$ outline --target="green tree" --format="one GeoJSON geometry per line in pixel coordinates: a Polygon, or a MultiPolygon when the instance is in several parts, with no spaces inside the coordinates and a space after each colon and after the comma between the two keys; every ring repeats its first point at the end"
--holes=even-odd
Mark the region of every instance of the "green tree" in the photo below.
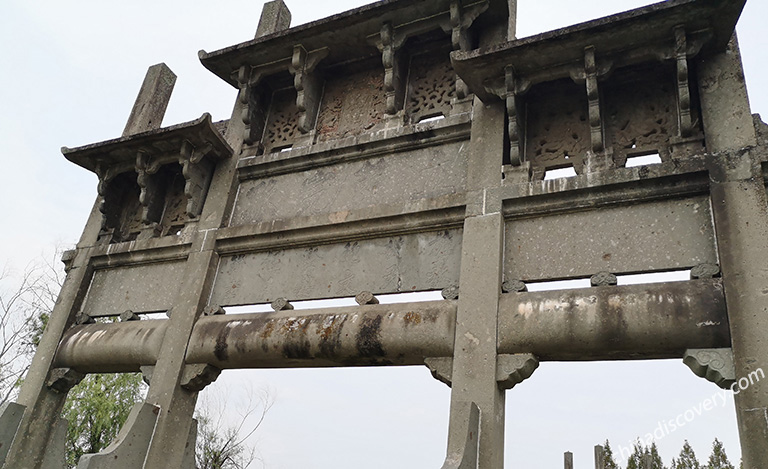
{"type": "Polygon", "coordinates": [[[616,462],[614,458],[613,453],[608,440],[606,439],[604,446],[604,455],[603,459],[604,465],[604,469],[621,469],[617,462],[616,462]]]}
{"type": "Polygon", "coordinates": [[[627,464],[627,469],[644,469],[643,458],[645,453],[645,449],[638,439],[633,445],[633,452],[628,459],[627,464]]]}
{"type": "Polygon", "coordinates": [[[81,456],[87,453],[96,453],[108,446],[115,437],[126,420],[134,404],[143,398],[143,384],[141,374],[135,373],[124,374],[90,374],[70,391],[62,414],[69,422],[67,434],[67,464],[73,468],[81,456]]]}
{"type": "Polygon", "coordinates": [[[673,459],[670,469],[701,469],[699,461],[698,461],[692,448],[686,439],[683,447],[681,451],[678,459],[673,459]]]}
{"type": "Polygon", "coordinates": [[[735,469],[728,459],[726,454],[724,448],[723,444],[716,438],[713,443],[712,452],[710,456],[707,464],[706,469],[735,469]]]}

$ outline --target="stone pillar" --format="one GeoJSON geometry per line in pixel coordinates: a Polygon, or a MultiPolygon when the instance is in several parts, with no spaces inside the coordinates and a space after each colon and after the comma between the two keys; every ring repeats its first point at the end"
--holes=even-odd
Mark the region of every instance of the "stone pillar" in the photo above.
{"type": "Polygon", "coordinates": [[[32,363],[27,373],[17,401],[25,410],[17,431],[17,435],[9,449],[5,468],[24,469],[35,469],[41,467],[46,453],[40,449],[54,445],[61,411],[69,389],[65,387],[53,388],[48,383],[54,357],[63,333],[70,327],[87,291],[90,281],[92,270],[88,265],[87,249],[79,251],[73,262],[65,280],[43,335],[38,346],[32,363]]]}
{"type": "Polygon", "coordinates": [[[462,411],[474,402],[480,410],[480,425],[478,469],[502,469],[504,456],[504,393],[497,383],[497,346],[498,308],[502,271],[504,224],[498,190],[501,183],[501,170],[504,141],[505,111],[502,101],[486,106],[475,97],[468,171],[468,184],[467,217],[464,224],[462,255],[452,376],[451,415],[449,427],[449,454],[456,454],[467,440],[468,422],[462,411]]]}
{"type": "Polygon", "coordinates": [[[163,62],[149,67],[141,88],[123,132],[124,137],[160,128],[177,78],[175,74],[163,62]]]}
{"type": "Polygon", "coordinates": [[[734,37],[725,52],[703,62],[699,67],[700,90],[707,148],[710,179],[711,200],[731,334],[736,379],[753,380],[744,390],[736,389],[735,400],[744,467],[748,469],[760,469],[768,466],[768,381],[762,373],[768,372],[768,343],[763,339],[768,328],[768,269],[764,268],[768,261],[768,203],[763,179],[761,174],[759,149],[754,147],[756,139],[748,102],[737,42],[734,37]]]}
{"type": "Polygon", "coordinates": [[[255,36],[257,38],[278,32],[289,28],[291,21],[291,14],[283,0],[275,0],[264,3],[260,19],[255,36]]]}

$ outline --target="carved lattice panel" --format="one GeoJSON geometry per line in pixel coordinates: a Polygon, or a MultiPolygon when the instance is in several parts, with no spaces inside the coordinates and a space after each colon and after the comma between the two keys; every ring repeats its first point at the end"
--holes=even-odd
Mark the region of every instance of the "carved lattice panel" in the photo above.
{"type": "Polygon", "coordinates": [[[371,129],[385,117],[386,101],[384,90],[383,73],[382,69],[372,68],[345,75],[339,75],[326,82],[324,95],[318,120],[318,141],[326,141],[361,134],[371,129]]]}
{"type": "Polygon", "coordinates": [[[298,125],[299,112],[296,106],[296,92],[291,88],[287,88],[273,93],[269,114],[264,134],[263,145],[266,153],[268,153],[286,148],[290,148],[293,144],[296,138],[300,136],[298,125]]]}
{"type": "Polygon", "coordinates": [[[448,116],[451,110],[451,101],[456,95],[455,87],[456,75],[451,65],[448,50],[438,50],[428,53],[415,56],[411,59],[410,77],[407,110],[411,123],[416,123],[423,119],[441,115],[448,116]]]}
{"type": "Polygon", "coordinates": [[[526,159],[531,162],[532,169],[536,172],[565,167],[573,165],[576,172],[580,172],[590,146],[590,130],[588,120],[588,104],[585,89],[568,78],[536,85],[526,96],[527,129],[526,159]]]}
{"type": "Polygon", "coordinates": [[[144,226],[142,220],[142,207],[139,202],[139,188],[136,178],[136,173],[132,171],[118,175],[108,183],[104,204],[105,228],[113,232],[110,242],[117,242],[130,241],[135,239],[144,226]]]}
{"type": "Polygon", "coordinates": [[[676,94],[676,85],[674,81],[674,71],[671,64],[653,64],[653,66],[631,67],[617,70],[603,86],[605,105],[605,125],[607,145],[613,148],[615,153],[625,155],[634,153],[657,152],[663,156],[667,154],[671,138],[678,134],[676,94]]]}

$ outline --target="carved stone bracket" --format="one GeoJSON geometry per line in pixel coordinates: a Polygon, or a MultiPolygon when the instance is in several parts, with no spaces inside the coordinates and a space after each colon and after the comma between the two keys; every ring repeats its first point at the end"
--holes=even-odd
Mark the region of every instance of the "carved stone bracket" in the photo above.
{"type": "Polygon", "coordinates": [[[294,76],[294,86],[297,92],[296,103],[299,112],[298,129],[305,134],[311,132],[315,127],[322,90],[322,82],[314,71],[319,62],[329,54],[329,49],[325,48],[309,52],[301,45],[295,45],[289,70],[294,76]]]}
{"type": "Polygon", "coordinates": [[[430,357],[425,359],[425,364],[429,369],[434,378],[450,387],[451,383],[453,360],[451,357],[430,357]]]}
{"type": "Polygon", "coordinates": [[[213,174],[214,164],[211,160],[204,157],[211,153],[213,146],[211,142],[205,141],[203,145],[197,147],[186,139],[182,144],[180,154],[178,161],[182,168],[182,174],[185,180],[184,192],[187,202],[185,211],[187,216],[191,219],[196,218],[201,214],[204,201],[208,191],[213,174]]]}
{"type": "MultiPolygon", "coordinates": [[[[463,7],[462,0],[452,0],[450,6],[450,17],[451,37],[453,50],[458,51],[468,51],[472,49],[472,42],[469,33],[469,28],[478,16],[488,8],[488,2],[476,3],[467,9],[463,7]]],[[[456,81],[456,95],[458,99],[464,99],[469,93],[469,89],[463,80],[457,74],[456,81]]]]}
{"type": "Polygon", "coordinates": [[[137,175],[137,182],[140,188],[139,203],[143,207],[142,216],[142,222],[146,225],[159,222],[163,211],[164,195],[160,187],[160,181],[154,177],[162,165],[161,161],[151,155],[149,151],[145,150],[137,151],[135,167],[137,175]]]}
{"type": "Polygon", "coordinates": [[[282,298],[278,298],[271,302],[271,306],[274,311],[293,310],[294,308],[292,304],[286,298],[280,297],[282,298]]]}
{"type": "Polygon", "coordinates": [[[736,382],[735,368],[733,358],[733,352],[731,348],[723,348],[721,349],[689,349],[684,353],[683,361],[696,375],[714,383],[720,387],[726,389],[736,382]]]}
{"type": "Polygon", "coordinates": [[[715,278],[720,273],[720,267],[716,264],[711,264],[705,263],[697,265],[691,269],[690,275],[691,279],[715,278]]]}
{"type": "Polygon", "coordinates": [[[262,81],[264,77],[289,69],[294,58],[290,57],[270,64],[254,67],[245,63],[238,69],[236,79],[239,91],[238,100],[242,106],[241,119],[244,125],[243,136],[243,142],[247,146],[261,150],[261,139],[266,123],[269,100],[262,85],[262,81]]]}
{"type": "Polygon", "coordinates": [[[514,279],[516,280],[505,280],[502,284],[501,288],[503,293],[524,292],[528,292],[527,287],[525,283],[520,280],[514,279]]]}
{"type": "Polygon", "coordinates": [[[687,44],[685,28],[683,26],[679,26],[674,29],[675,41],[676,75],[678,103],[678,115],[680,136],[684,138],[691,136],[693,130],[693,126],[691,114],[691,100],[688,73],[687,44]]]}
{"type": "Polygon", "coordinates": [[[617,276],[609,272],[604,271],[598,273],[591,276],[590,281],[591,286],[595,287],[600,286],[613,286],[617,285],[618,281],[617,276]]]}
{"type": "Polygon", "coordinates": [[[79,372],[70,368],[55,368],[50,371],[46,384],[51,389],[60,393],[67,393],[85,377],[85,374],[79,372]]]}
{"type": "MultiPolygon", "coordinates": [[[[497,363],[496,378],[500,388],[506,390],[511,389],[516,385],[529,378],[539,365],[538,359],[533,354],[505,354],[497,356],[497,363]]],[[[453,357],[431,357],[425,359],[425,363],[434,378],[450,387],[452,380],[453,357]]]]}
{"type": "Polygon", "coordinates": [[[505,68],[505,91],[504,96],[508,120],[509,152],[510,162],[512,166],[520,166],[523,160],[522,155],[524,155],[523,142],[521,138],[521,125],[524,121],[520,120],[518,110],[516,84],[514,69],[511,65],[505,68]]]}
{"type": "Polygon", "coordinates": [[[591,147],[593,152],[597,153],[602,152],[604,148],[603,140],[603,125],[600,110],[600,103],[597,74],[597,67],[594,46],[585,47],[584,62],[585,76],[587,95],[589,106],[589,118],[591,138],[591,147]]]}
{"type": "Polygon", "coordinates": [[[508,390],[530,377],[539,365],[538,359],[533,354],[515,354],[509,355],[505,354],[497,356],[497,365],[496,378],[501,389],[508,390]]]}
{"type": "Polygon", "coordinates": [[[379,300],[369,291],[364,291],[359,293],[355,296],[355,300],[357,304],[361,305],[374,304],[379,304],[379,300]]]}
{"type": "Polygon", "coordinates": [[[180,386],[187,391],[198,392],[203,390],[208,385],[215,381],[221,373],[221,369],[208,364],[192,364],[185,367],[180,383],[180,386]]]}
{"type": "Polygon", "coordinates": [[[385,71],[384,84],[384,88],[386,99],[386,113],[390,115],[396,114],[403,107],[405,92],[405,70],[403,54],[401,52],[402,47],[408,37],[403,34],[396,34],[393,26],[391,22],[387,22],[382,25],[380,33],[380,42],[379,47],[382,54],[382,61],[385,71]]]}

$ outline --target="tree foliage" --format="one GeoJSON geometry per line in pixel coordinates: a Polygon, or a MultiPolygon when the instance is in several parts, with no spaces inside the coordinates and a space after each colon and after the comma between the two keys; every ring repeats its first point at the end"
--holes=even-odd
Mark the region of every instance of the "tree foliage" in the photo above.
{"type": "Polygon", "coordinates": [[[608,440],[606,440],[604,444],[604,450],[603,457],[604,469],[620,469],[620,467],[613,456],[613,452],[611,448],[608,440]]]}
{"type": "Polygon", "coordinates": [[[735,469],[728,459],[726,454],[724,448],[723,444],[716,438],[713,443],[713,447],[707,464],[706,469],[735,469]]]}
{"type": "Polygon", "coordinates": [[[699,461],[698,461],[692,448],[686,440],[678,458],[676,459],[673,458],[672,463],[670,469],[701,469],[699,461]]]}
{"type": "Polygon", "coordinates": [[[143,384],[141,375],[137,373],[128,373],[124,374],[90,374],[69,392],[62,416],[69,421],[67,436],[67,463],[73,468],[81,456],[87,453],[96,453],[108,446],[115,437],[126,420],[134,404],[143,398],[143,384]]]}

